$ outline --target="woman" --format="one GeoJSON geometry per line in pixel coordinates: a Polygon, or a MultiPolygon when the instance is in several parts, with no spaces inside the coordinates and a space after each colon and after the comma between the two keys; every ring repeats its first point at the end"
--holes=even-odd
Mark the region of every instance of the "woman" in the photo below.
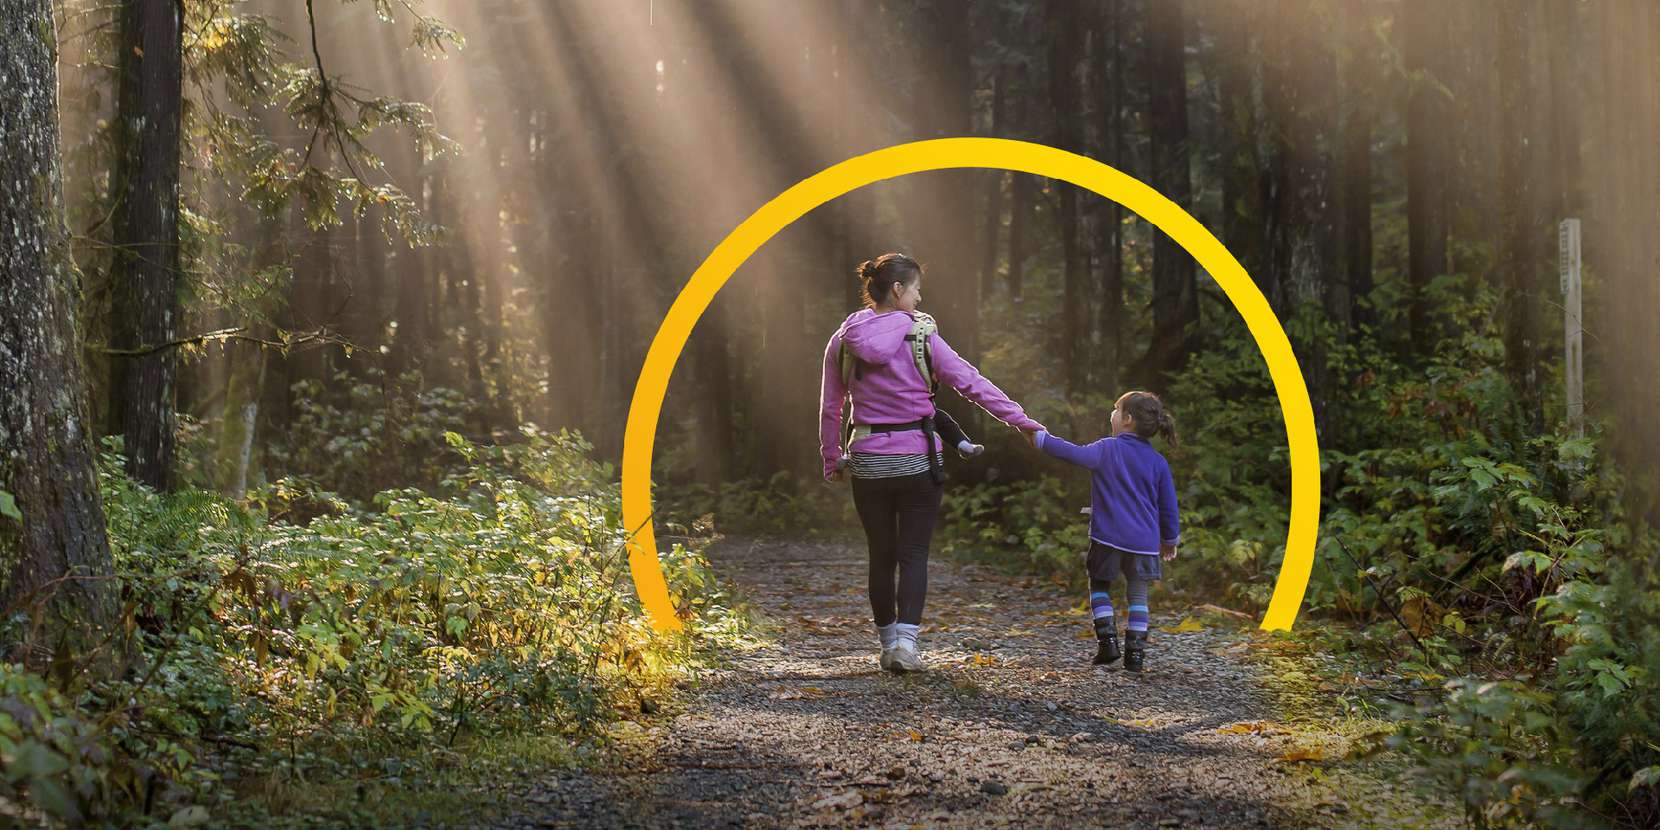
{"type": "Polygon", "coordinates": [[[926,594],[929,545],[941,503],[942,488],[937,471],[943,462],[942,445],[934,431],[932,380],[943,382],[1008,425],[1028,432],[1044,429],[932,331],[932,319],[915,311],[921,300],[922,266],[905,254],[888,253],[859,265],[865,308],[850,315],[830,339],[825,353],[821,400],[820,443],[826,481],[839,481],[851,475],[854,503],[866,533],[869,550],[869,594],[882,648],[879,664],[887,671],[921,671],[916,641],[926,594]],[[842,407],[849,394],[852,400],[853,439],[844,460],[842,407]],[[934,378],[923,376],[930,363],[934,378]]]}

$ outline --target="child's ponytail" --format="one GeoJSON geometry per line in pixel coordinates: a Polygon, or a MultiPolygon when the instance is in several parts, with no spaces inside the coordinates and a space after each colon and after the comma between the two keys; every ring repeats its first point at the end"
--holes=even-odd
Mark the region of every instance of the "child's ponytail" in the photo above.
{"type": "Polygon", "coordinates": [[[1149,439],[1163,435],[1172,447],[1180,446],[1175,421],[1158,396],[1152,393],[1143,391],[1133,391],[1123,394],[1114,405],[1130,417],[1134,431],[1143,438],[1149,439]]]}
{"type": "Polygon", "coordinates": [[[1179,447],[1179,442],[1175,420],[1168,410],[1161,407],[1158,426],[1160,434],[1164,436],[1172,448],[1179,447]]]}

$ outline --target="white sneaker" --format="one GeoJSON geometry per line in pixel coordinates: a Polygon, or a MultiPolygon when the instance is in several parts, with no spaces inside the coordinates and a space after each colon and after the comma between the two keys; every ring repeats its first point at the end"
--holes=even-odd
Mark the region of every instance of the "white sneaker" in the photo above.
{"type": "Polygon", "coordinates": [[[890,648],[883,648],[879,658],[879,664],[882,671],[897,671],[894,664],[894,649],[890,648]]]}
{"type": "Polygon", "coordinates": [[[888,669],[896,673],[919,672],[924,671],[924,666],[913,644],[902,641],[891,650],[892,655],[888,669]]]}

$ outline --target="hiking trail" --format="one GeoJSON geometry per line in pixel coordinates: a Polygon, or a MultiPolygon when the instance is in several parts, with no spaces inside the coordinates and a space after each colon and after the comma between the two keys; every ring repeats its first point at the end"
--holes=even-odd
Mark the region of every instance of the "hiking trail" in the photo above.
{"type": "Polygon", "coordinates": [[[1125,827],[1154,828],[1424,826],[1441,814],[1360,762],[1310,760],[1310,733],[1285,726],[1298,713],[1284,711],[1258,665],[1243,659],[1248,627],[1185,626],[1199,630],[1174,631],[1185,609],[1154,606],[1146,673],[1088,665],[1095,649],[1079,594],[1051,583],[934,557],[921,644],[928,671],[903,677],[881,672],[866,601],[864,548],[857,542],[726,539],[708,552],[721,577],[755,607],[771,630],[772,645],[733,655],[728,667],[706,673],[674,711],[646,724],[634,750],[616,765],[514,784],[530,810],[503,827],[1125,827]]]}

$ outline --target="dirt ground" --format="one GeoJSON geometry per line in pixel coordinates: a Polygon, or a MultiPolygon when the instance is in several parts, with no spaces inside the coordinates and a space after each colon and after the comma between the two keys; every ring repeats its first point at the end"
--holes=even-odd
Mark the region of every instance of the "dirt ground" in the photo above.
{"type": "Polygon", "coordinates": [[[517,795],[534,808],[507,827],[1235,827],[1419,827],[1441,813],[1362,765],[1311,758],[1307,731],[1281,728],[1286,718],[1257,665],[1241,658],[1241,632],[1213,625],[1177,632],[1186,609],[1155,607],[1146,673],[1090,666],[1094,648],[1080,597],[1049,584],[935,560],[921,642],[928,672],[900,677],[880,671],[864,592],[865,554],[855,543],[728,540],[710,551],[718,571],[768,621],[774,644],[734,656],[729,666],[702,679],[683,707],[646,729],[627,761],[598,770],[524,783],[517,795]]]}

